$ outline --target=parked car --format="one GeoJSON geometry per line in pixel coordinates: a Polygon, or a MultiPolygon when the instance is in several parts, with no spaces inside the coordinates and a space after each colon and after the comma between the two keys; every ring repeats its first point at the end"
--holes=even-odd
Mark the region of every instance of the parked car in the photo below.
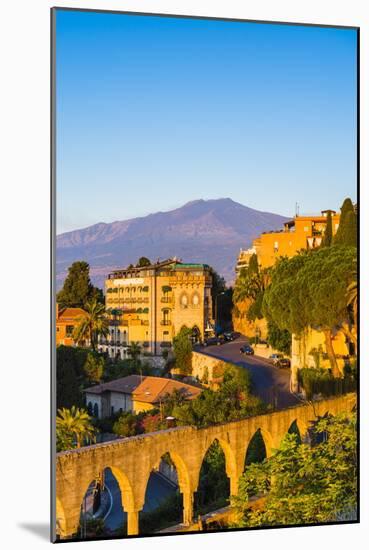
{"type": "Polygon", "coordinates": [[[224,338],[218,337],[211,337],[205,339],[203,344],[205,347],[213,345],[220,345],[224,344],[224,338]]]}
{"type": "Polygon", "coordinates": [[[253,355],[254,353],[254,351],[252,347],[248,345],[245,345],[240,348],[240,353],[246,355],[253,355]]]}
{"type": "Polygon", "coordinates": [[[274,353],[270,355],[269,358],[270,359],[272,360],[273,364],[276,364],[279,360],[283,358],[283,354],[281,353],[274,353]]]}
{"type": "Polygon", "coordinates": [[[286,358],[282,358],[277,361],[276,366],[280,369],[286,368],[290,368],[291,364],[290,359],[286,358]]]}
{"type": "Polygon", "coordinates": [[[225,332],[224,335],[223,334],[225,340],[230,342],[236,339],[240,336],[240,333],[232,331],[227,331],[229,332],[225,332]]]}

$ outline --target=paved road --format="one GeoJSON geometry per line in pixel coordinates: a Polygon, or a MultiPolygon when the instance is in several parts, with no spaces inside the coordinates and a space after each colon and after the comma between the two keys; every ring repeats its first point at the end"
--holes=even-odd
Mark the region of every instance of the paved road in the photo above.
{"type": "MultiPolygon", "coordinates": [[[[121,493],[117,482],[110,470],[107,470],[105,476],[105,483],[109,490],[112,498],[112,506],[105,520],[105,525],[109,530],[113,531],[122,527],[123,522],[126,522],[126,513],[123,511],[121,503],[121,493]]],[[[146,512],[154,510],[161,502],[177,491],[174,485],[166,481],[162,476],[152,473],[149,479],[143,511],[146,512]]]]}
{"type": "Polygon", "coordinates": [[[268,359],[256,356],[249,356],[241,355],[239,350],[241,346],[247,343],[247,339],[243,336],[231,342],[218,346],[200,347],[197,350],[224,360],[229,361],[248,370],[251,374],[253,386],[253,393],[263,399],[266,403],[275,404],[276,408],[280,409],[295,405],[300,402],[289,390],[290,384],[290,369],[285,369],[281,370],[273,366],[268,359]]]}

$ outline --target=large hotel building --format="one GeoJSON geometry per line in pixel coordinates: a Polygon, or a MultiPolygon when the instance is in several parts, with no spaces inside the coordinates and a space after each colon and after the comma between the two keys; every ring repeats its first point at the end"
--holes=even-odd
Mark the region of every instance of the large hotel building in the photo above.
{"type": "Polygon", "coordinates": [[[127,358],[127,348],[133,342],[137,342],[145,352],[155,355],[162,355],[163,349],[171,347],[174,336],[185,326],[193,330],[193,337],[195,341],[201,340],[213,331],[212,304],[211,294],[212,278],[210,267],[205,264],[187,264],[174,258],[143,267],[131,267],[112,272],[105,281],[106,309],[110,316],[109,337],[100,339],[99,350],[108,352],[111,357],[127,358]]]}

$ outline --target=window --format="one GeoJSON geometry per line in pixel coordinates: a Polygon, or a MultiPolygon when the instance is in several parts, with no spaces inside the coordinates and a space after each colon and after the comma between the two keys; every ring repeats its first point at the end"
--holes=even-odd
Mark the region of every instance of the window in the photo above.
{"type": "Polygon", "coordinates": [[[72,336],[73,331],[74,327],[73,325],[67,325],[66,328],[66,335],[68,336],[72,336]]]}
{"type": "Polygon", "coordinates": [[[114,406],[111,406],[111,415],[114,415],[114,406]]]}
{"type": "Polygon", "coordinates": [[[186,293],[183,293],[180,299],[180,304],[182,308],[187,308],[188,306],[188,297],[186,293]]]}
{"type": "Polygon", "coordinates": [[[198,306],[200,302],[200,298],[198,293],[196,292],[195,292],[192,297],[192,305],[194,306],[198,306]]]}
{"type": "Polygon", "coordinates": [[[93,407],[93,415],[94,417],[98,417],[99,415],[99,410],[98,405],[96,402],[93,407]]]}
{"type": "Polygon", "coordinates": [[[275,241],[274,244],[274,252],[278,252],[279,248],[279,244],[278,241],[275,241]]]}

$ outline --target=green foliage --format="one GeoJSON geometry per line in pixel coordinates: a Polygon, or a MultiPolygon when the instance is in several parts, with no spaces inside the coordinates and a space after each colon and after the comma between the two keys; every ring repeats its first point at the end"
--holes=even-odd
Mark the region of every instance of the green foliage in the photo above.
{"type": "Polygon", "coordinates": [[[139,356],[140,358],[141,352],[141,347],[138,342],[131,342],[131,343],[128,348],[128,354],[135,364],[136,363],[137,363],[139,356]]]}
{"type": "Polygon", "coordinates": [[[356,391],[356,376],[349,366],[345,370],[344,378],[336,378],[332,375],[331,371],[323,368],[304,368],[298,370],[298,379],[300,387],[304,389],[307,399],[311,400],[314,395],[321,394],[325,397],[344,394],[349,392],[356,391]]]}
{"type": "Polygon", "coordinates": [[[218,391],[214,391],[210,389],[205,389],[200,396],[195,399],[173,407],[172,414],[176,419],[178,425],[192,425],[200,427],[204,427],[220,423],[244,418],[254,414],[259,414],[266,410],[265,406],[261,400],[250,393],[251,385],[251,381],[249,373],[244,369],[234,366],[227,368],[223,375],[223,381],[218,391]]]}
{"type": "Polygon", "coordinates": [[[332,220],[332,216],[331,211],[328,211],[327,216],[326,228],[324,234],[321,245],[321,247],[325,247],[333,245],[332,244],[333,235],[332,220]]]}
{"type": "Polygon", "coordinates": [[[158,368],[152,367],[146,362],[142,362],[138,359],[114,359],[107,357],[105,360],[105,369],[103,378],[104,382],[107,382],[115,379],[134,374],[138,374],[144,376],[158,376],[158,368]]]}
{"type": "Polygon", "coordinates": [[[291,334],[288,330],[284,329],[280,329],[276,323],[272,321],[268,321],[267,326],[268,334],[267,338],[269,343],[274,349],[287,355],[290,355],[291,351],[292,338],[291,334]]]}
{"type": "Polygon", "coordinates": [[[254,435],[249,444],[248,447],[245,460],[245,466],[249,466],[251,464],[256,462],[259,463],[263,461],[266,457],[266,449],[264,441],[260,429],[254,434],[254,435]]]}
{"type": "Polygon", "coordinates": [[[182,505],[183,500],[182,495],[178,492],[176,492],[161,503],[153,510],[149,512],[140,512],[140,534],[151,534],[156,531],[163,529],[172,525],[179,524],[182,520],[182,505]]]}
{"type": "Polygon", "coordinates": [[[263,291],[260,291],[257,295],[254,301],[250,305],[247,312],[247,319],[250,321],[257,321],[255,320],[260,319],[263,317],[262,310],[263,297],[264,293],[263,291]]]}
{"type": "Polygon", "coordinates": [[[199,483],[195,498],[194,506],[195,514],[204,513],[226,505],[229,498],[229,479],[226,474],[225,461],[224,453],[219,443],[216,439],[210,446],[204,458],[200,472],[199,483]]]}
{"type": "Polygon", "coordinates": [[[122,413],[113,425],[113,433],[121,437],[128,437],[136,435],[137,423],[137,416],[131,413],[127,412],[128,413],[122,413]]]}
{"type": "Polygon", "coordinates": [[[92,423],[92,419],[85,410],[73,406],[69,409],[63,408],[58,410],[56,421],[57,451],[66,450],[76,447],[78,448],[84,445],[95,441],[96,429],[92,423]]]}
{"type": "Polygon", "coordinates": [[[151,265],[151,261],[146,257],[140,257],[137,264],[137,267],[146,267],[151,265]]]}
{"type": "Polygon", "coordinates": [[[354,209],[351,199],[346,198],[343,203],[341,208],[340,221],[338,229],[334,238],[334,244],[340,245],[353,246],[357,246],[357,216],[354,209]]]}
{"type": "Polygon", "coordinates": [[[87,302],[84,307],[85,311],[85,315],[82,315],[78,321],[78,325],[74,328],[73,335],[73,339],[78,343],[86,341],[90,341],[91,347],[95,352],[99,336],[107,336],[109,332],[108,328],[109,326],[109,322],[105,315],[105,308],[103,304],[99,303],[96,299],[87,302]]]}
{"type": "Polygon", "coordinates": [[[95,300],[101,303],[104,303],[103,291],[92,285],[89,274],[90,265],[84,261],[75,261],[68,269],[68,274],[64,282],[63,288],[57,293],[57,301],[60,305],[61,308],[70,307],[79,307],[84,309],[87,303],[92,300],[95,300]]]}
{"type": "Polygon", "coordinates": [[[356,248],[347,246],[332,246],[298,255],[290,259],[281,259],[276,265],[272,272],[271,284],[265,291],[262,309],[268,321],[272,322],[281,329],[300,335],[309,327],[316,328],[325,332],[326,346],[332,370],[335,376],[340,376],[331,341],[332,331],[349,321],[349,313],[347,305],[347,287],[352,278],[352,273],[355,266],[356,256],[356,248]]]}
{"type": "Polygon", "coordinates": [[[180,370],[181,374],[188,375],[192,374],[192,344],[191,342],[192,330],[185,327],[183,327],[178,334],[174,337],[173,342],[173,348],[175,359],[175,367],[180,370]]]}
{"type": "Polygon", "coordinates": [[[95,383],[100,383],[104,372],[104,368],[105,362],[104,357],[101,355],[96,353],[90,352],[87,356],[86,361],[84,365],[84,371],[87,378],[90,382],[95,383]]]}
{"type": "Polygon", "coordinates": [[[238,497],[232,498],[232,506],[239,517],[237,527],[270,526],[335,522],[341,517],[356,510],[357,502],[357,451],[356,416],[352,414],[320,419],[315,428],[316,433],[327,435],[322,442],[315,445],[300,444],[296,434],[287,434],[277,452],[270,458],[259,464],[255,463],[248,467],[240,480],[238,497]],[[251,510],[248,499],[254,495],[265,495],[265,504],[262,510],[251,510]]]}
{"type": "Polygon", "coordinates": [[[83,403],[81,391],[85,381],[85,376],[84,367],[89,351],[88,349],[68,346],[58,346],[56,352],[56,370],[57,386],[56,390],[57,408],[70,408],[74,405],[80,407],[83,403]]]}

